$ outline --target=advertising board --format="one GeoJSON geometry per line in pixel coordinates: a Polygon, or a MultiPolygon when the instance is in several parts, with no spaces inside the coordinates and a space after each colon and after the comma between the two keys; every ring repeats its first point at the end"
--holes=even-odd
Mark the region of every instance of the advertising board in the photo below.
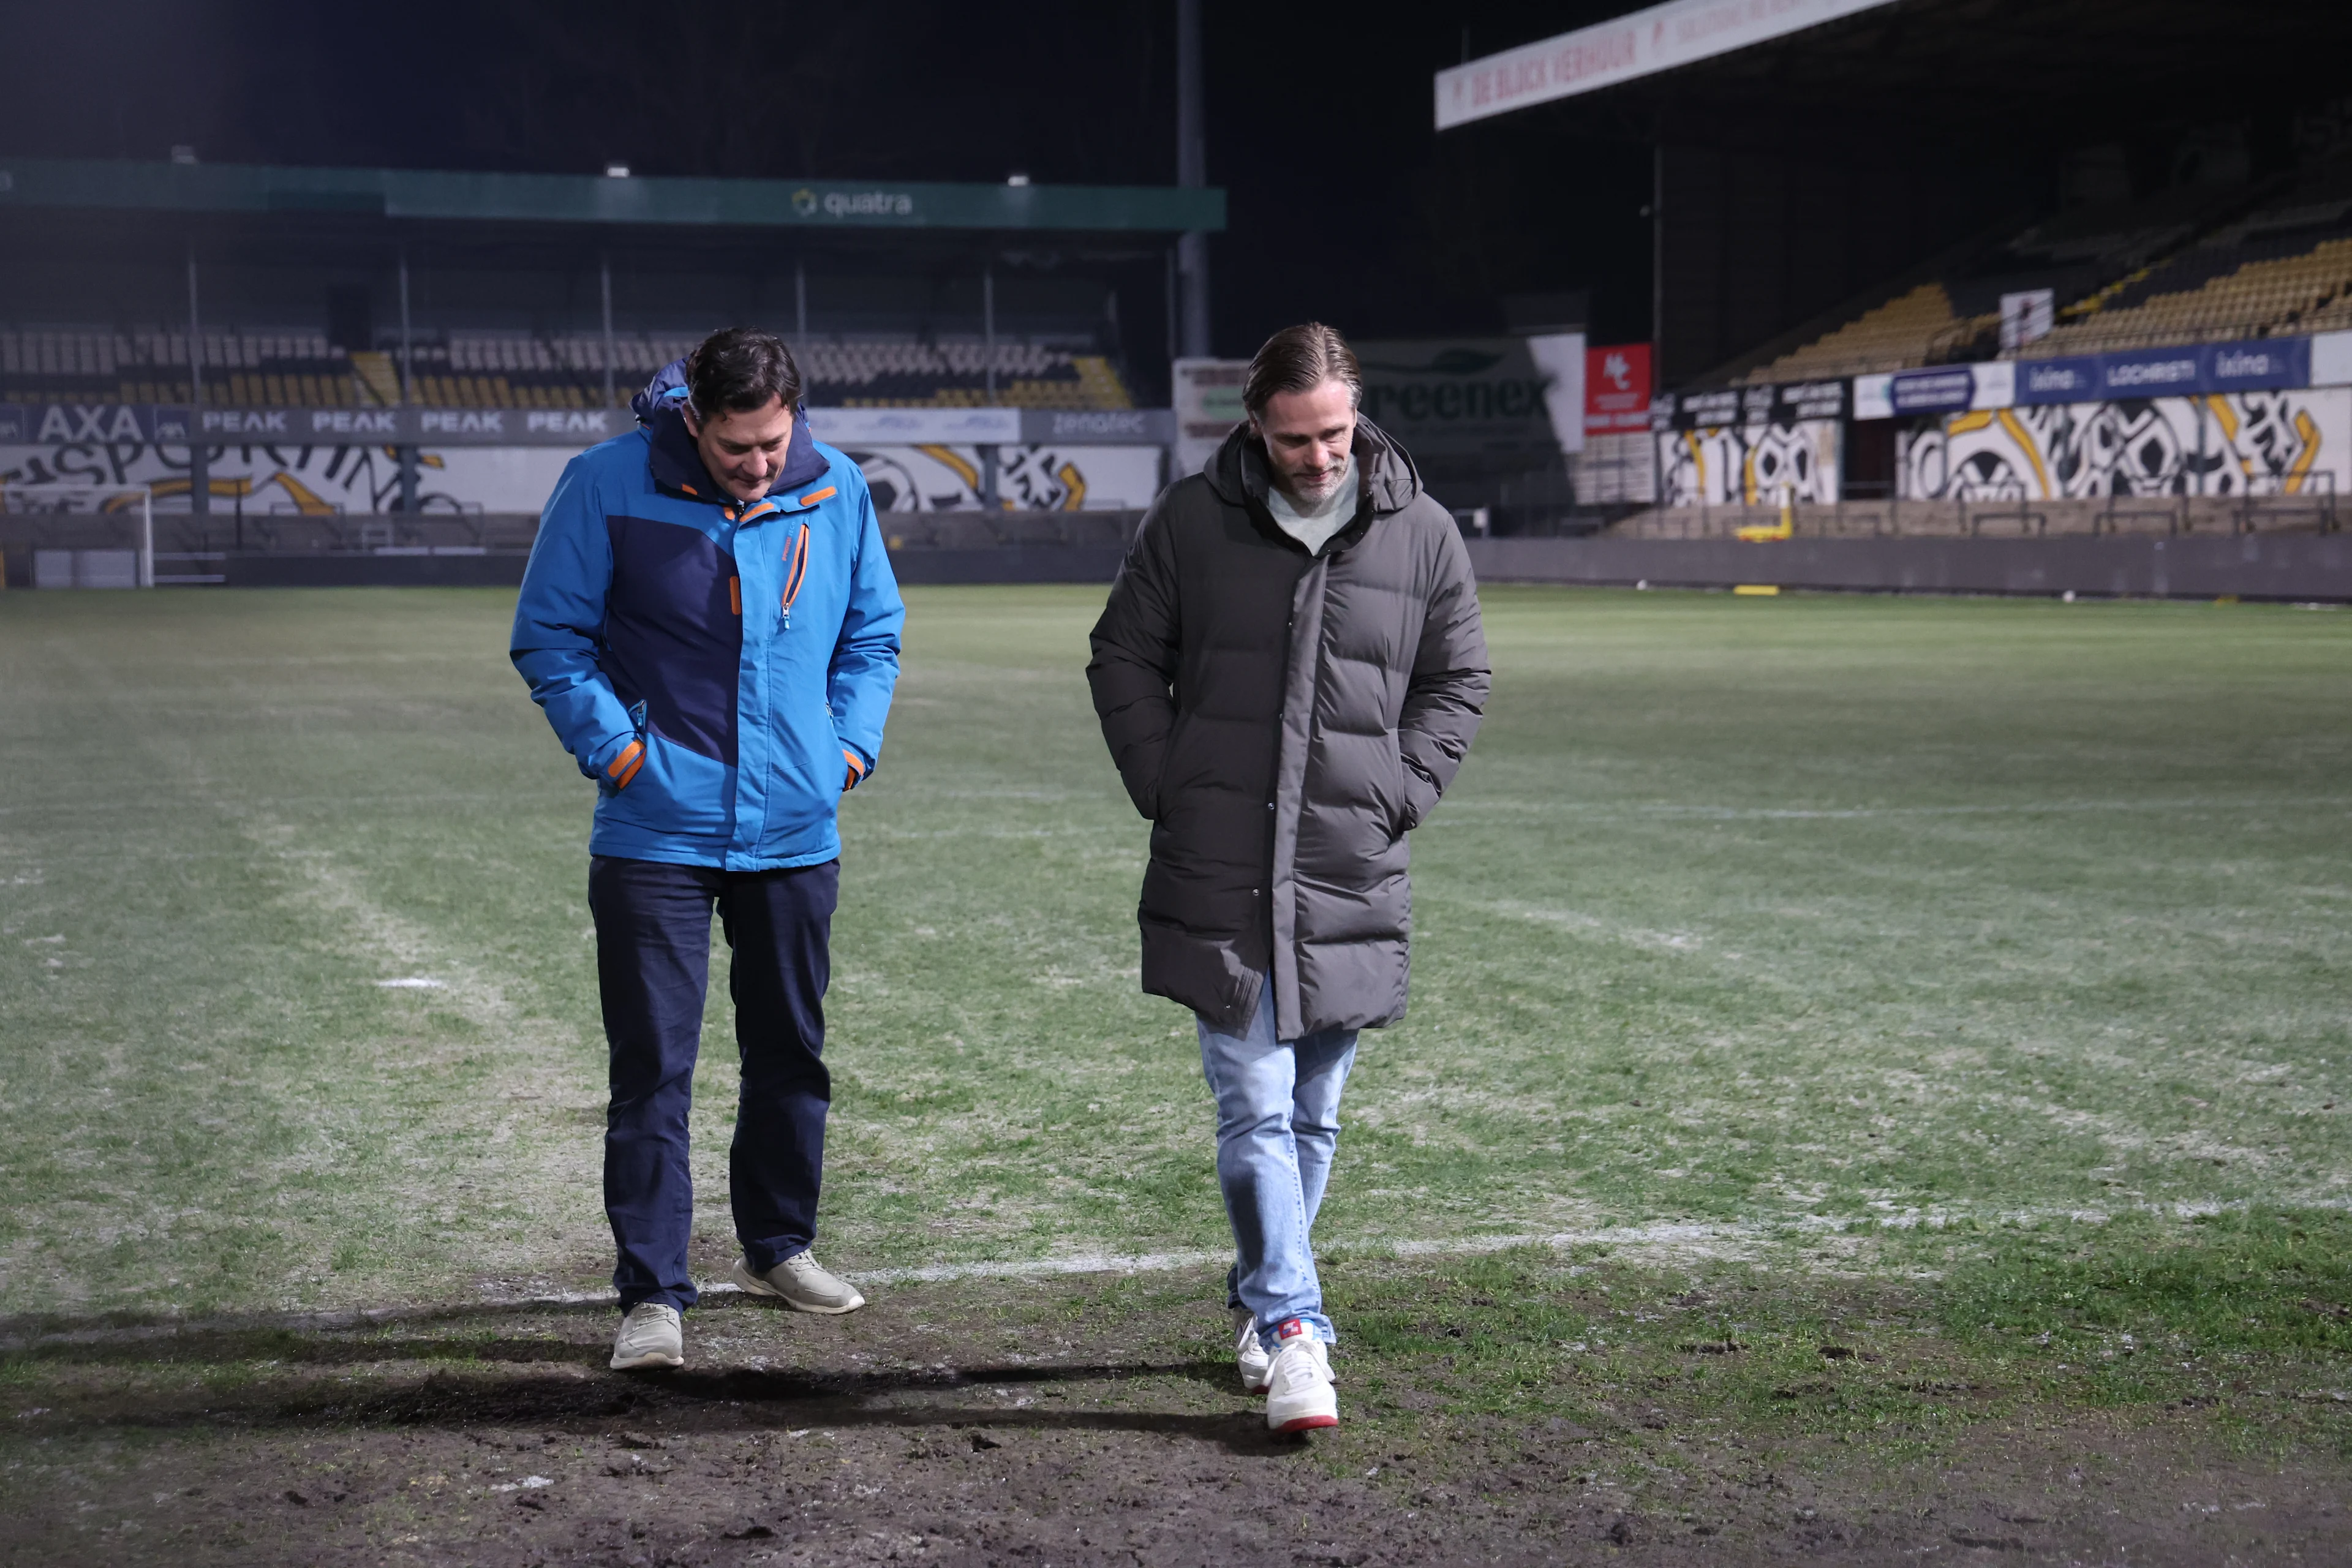
{"type": "MultiPolygon", "coordinates": [[[[1493,338],[1372,341],[1354,344],[1365,379],[1362,410],[1376,425],[1398,437],[1410,452],[1454,455],[1560,449],[1548,404],[1548,391],[1569,374],[1568,361],[1551,367],[1538,366],[1528,338],[1493,338]]],[[[1583,355],[1580,334],[1559,334],[1576,340],[1572,368],[1580,380],[1583,355]]]]}
{"type": "Polygon", "coordinates": [[[1649,430],[1652,395],[1652,344],[1643,342],[1589,347],[1585,377],[1584,427],[1589,437],[1649,430]]]}
{"type": "Polygon", "coordinates": [[[1175,424],[1174,458],[1171,479],[1200,472],[1234,426],[1243,419],[1242,390],[1248,368],[1246,361],[1206,359],[1177,359],[1172,369],[1172,400],[1175,424]]]}

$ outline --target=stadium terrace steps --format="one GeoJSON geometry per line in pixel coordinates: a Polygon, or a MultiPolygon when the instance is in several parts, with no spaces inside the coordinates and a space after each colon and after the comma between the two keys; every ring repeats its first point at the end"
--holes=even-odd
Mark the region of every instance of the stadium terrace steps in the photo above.
{"type": "Polygon", "coordinates": [[[362,352],[352,355],[353,378],[367,395],[367,400],[379,405],[390,405],[401,402],[399,379],[391,363],[391,356],[381,353],[362,352]]]}

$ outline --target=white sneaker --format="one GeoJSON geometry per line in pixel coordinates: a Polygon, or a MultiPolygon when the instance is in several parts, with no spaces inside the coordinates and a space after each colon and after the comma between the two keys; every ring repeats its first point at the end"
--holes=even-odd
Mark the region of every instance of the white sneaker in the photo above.
{"type": "Polygon", "coordinates": [[[1290,1320],[1277,1331],[1279,1347],[1272,1361],[1268,1384],[1267,1422],[1270,1430],[1286,1433],[1336,1426],[1339,1423],[1336,1396],[1329,1370],[1327,1349],[1297,1320],[1290,1320]]]}
{"type": "Polygon", "coordinates": [[[855,1287],[821,1267],[807,1251],[787,1258],[763,1275],[753,1273],[740,1257],[732,1268],[731,1279],[747,1294],[782,1300],[796,1310],[835,1315],[853,1311],[866,1305],[866,1299],[855,1287]]]}
{"type": "Polygon", "coordinates": [[[1245,1392],[1254,1394],[1265,1391],[1270,1380],[1272,1358],[1265,1349],[1259,1337],[1254,1314],[1246,1308],[1232,1309],[1232,1321],[1236,1333],[1235,1352],[1242,1384],[1245,1392]]]}
{"type": "Polygon", "coordinates": [[[614,1371],[646,1368],[676,1368],[683,1365],[681,1318],[677,1309],[662,1303],[642,1302],[626,1312],[617,1334],[610,1363],[614,1371]]]}

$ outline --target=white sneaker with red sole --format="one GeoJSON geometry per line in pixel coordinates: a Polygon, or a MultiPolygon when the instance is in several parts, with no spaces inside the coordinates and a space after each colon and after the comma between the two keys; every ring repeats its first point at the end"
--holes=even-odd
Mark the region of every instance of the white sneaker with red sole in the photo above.
{"type": "Polygon", "coordinates": [[[1337,1426],[1339,1418],[1327,1348],[1297,1319],[1280,1324],[1267,1382],[1267,1422],[1270,1431],[1287,1433],[1337,1426]]]}

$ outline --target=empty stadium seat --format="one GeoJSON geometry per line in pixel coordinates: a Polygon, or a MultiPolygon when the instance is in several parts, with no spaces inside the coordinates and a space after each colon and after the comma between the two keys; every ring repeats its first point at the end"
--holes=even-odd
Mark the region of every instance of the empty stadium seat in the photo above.
{"type": "MultiPolygon", "coordinates": [[[[841,406],[978,406],[989,403],[987,346],[978,341],[950,341],[939,343],[852,340],[812,340],[797,349],[814,404],[841,406]]],[[[1130,395],[1108,358],[1024,343],[1000,342],[995,347],[993,403],[1005,406],[1069,409],[1120,409],[1134,406],[1130,395]]]]}
{"type": "MultiPolygon", "coordinates": [[[[525,331],[457,331],[412,343],[404,366],[397,352],[377,346],[346,351],[312,331],[206,331],[201,353],[206,401],[242,407],[386,405],[402,400],[404,369],[413,400],[426,405],[488,408],[591,407],[606,402],[606,343],[602,334],[539,335],[525,331]]],[[[823,406],[1003,406],[1083,410],[1124,409],[1134,404],[1108,358],[1012,341],[996,344],[992,396],[987,346],[976,340],[924,343],[908,340],[813,340],[797,347],[812,404],[823,406]]],[[[163,329],[0,327],[0,401],[185,404],[191,397],[186,334],[163,329]]],[[[612,401],[623,405],[657,369],[691,351],[699,334],[616,333],[611,343],[612,401]]]]}
{"type": "Polygon", "coordinates": [[[2314,242],[2302,238],[2202,247],[2058,325],[2050,335],[2027,347],[2027,357],[2093,353],[2126,348],[2254,338],[2285,332],[2326,330],[2325,307],[2341,301],[2352,288],[2352,235],[2314,242]],[[2296,247],[2290,254],[2247,259],[2247,250],[2279,249],[2283,244],[2296,247]]]}
{"type": "MultiPolygon", "coordinates": [[[[0,327],[0,402],[185,403],[191,399],[189,345],[185,332],[153,328],[120,331],[108,328],[0,327]]],[[[355,384],[349,356],[314,331],[290,330],[276,331],[206,331],[199,353],[207,401],[243,405],[345,405],[368,400],[355,384]]]]}
{"type": "Polygon", "coordinates": [[[2066,213],[2031,226],[1949,274],[1855,310],[1839,327],[1732,380],[1755,384],[1894,371],[1992,353],[2000,319],[1995,305],[2003,294],[2049,289],[2059,310],[2053,332],[2018,352],[2029,358],[2352,328],[2352,158],[2313,170],[2259,201],[2249,187],[2182,186],[2130,203],[2066,213]]]}
{"type": "Polygon", "coordinates": [[[1852,321],[1749,373],[1743,381],[1760,384],[1895,370],[1927,364],[1942,343],[1958,334],[1972,334],[1983,322],[1957,314],[1945,284],[1930,281],[1864,312],[1852,321]]]}

